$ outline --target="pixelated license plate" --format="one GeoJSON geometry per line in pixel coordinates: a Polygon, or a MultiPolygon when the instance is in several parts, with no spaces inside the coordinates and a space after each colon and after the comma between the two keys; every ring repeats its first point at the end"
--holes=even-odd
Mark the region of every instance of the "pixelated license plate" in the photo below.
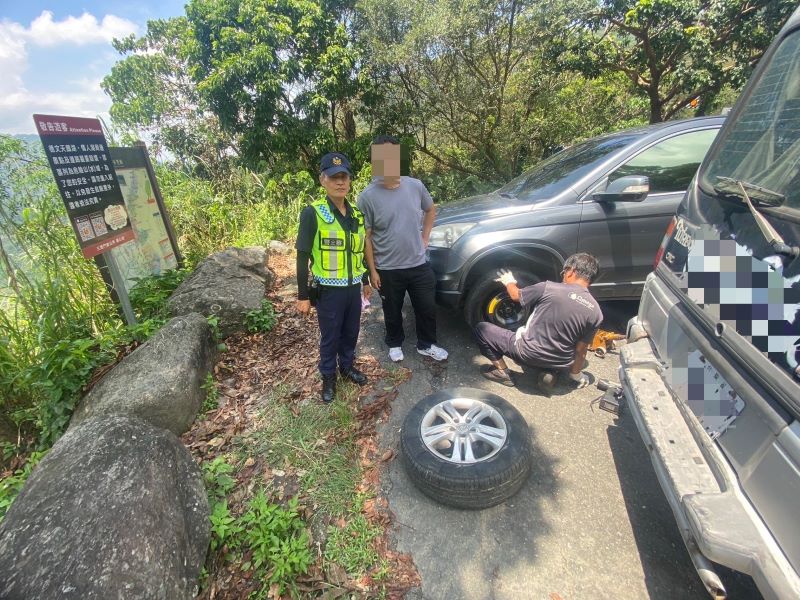
{"type": "Polygon", "coordinates": [[[689,407],[698,418],[706,431],[712,439],[716,439],[729,427],[744,408],[745,404],[732,387],[698,350],[690,353],[688,357],[687,397],[689,407]]]}

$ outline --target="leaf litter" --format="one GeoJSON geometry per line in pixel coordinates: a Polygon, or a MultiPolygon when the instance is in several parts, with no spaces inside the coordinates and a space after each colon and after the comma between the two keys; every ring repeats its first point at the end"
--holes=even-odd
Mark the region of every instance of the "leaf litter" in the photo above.
{"type": "MultiPolygon", "coordinates": [[[[272,302],[277,320],[273,329],[267,333],[236,334],[225,340],[227,348],[212,369],[220,405],[194,424],[181,438],[198,463],[209,462],[236,450],[236,442],[259,426],[258,414],[272,390],[281,389],[280,400],[297,417],[304,402],[318,402],[321,386],[317,373],[319,331],[315,316],[304,316],[296,311],[292,294],[283,290],[295,277],[292,257],[271,254],[269,266],[276,276],[267,297],[272,302]]],[[[360,356],[355,364],[368,378],[369,384],[358,389],[357,408],[350,431],[335,431],[325,439],[317,440],[318,445],[356,440],[361,477],[353,494],[366,494],[362,512],[370,526],[379,526],[382,533],[373,542],[384,569],[378,573],[378,565],[357,580],[352,579],[342,567],[334,563],[324,564],[321,549],[324,539],[310,527],[308,532],[316,561],[296,582],[298,594],[303,598],[347,599],[382,597],[401,600],[409,589],[420,586],[420,578],[411,556],[392,550],[389,535],[395,519],[385,498],[380,495],[380,469],[394,458],[394,451],[379,448],[376,425],[388,417],[399,384],[410,377],[410,371],[389,374],[373,356],[360,356]]],[[[269,464],[264,456],[246,456],[235,469],[236,486],[227,499],[231,514],[243,514],[246,503],[260,486],[273,492],[273,501],[285,502],[300,493],[300,515],[309,523],[315,512],[301,493],[300,481],[305,473],[286,461],[280,464],[269,464]]],[[[207,578],[198,597],[204,600],[240,600],[261,588],[252,571],[241,570],[240,564],[225,560],[226,547],[210,553],[206,564],[207,578]]],[[[268,590],[268,598],[283,600],[277,585],[268,590]]],[[[346,520],[328,518],[326,522],[345,527],[346,520]]]]}

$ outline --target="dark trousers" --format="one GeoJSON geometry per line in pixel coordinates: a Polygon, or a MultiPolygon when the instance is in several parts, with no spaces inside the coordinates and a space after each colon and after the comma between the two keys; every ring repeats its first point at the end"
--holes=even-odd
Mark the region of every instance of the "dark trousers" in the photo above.
{"type": "Polygon", "coordinates": [[[503,356],[507,356],[518,362],[520,357],[515,346],[515,332],[503,328],[493,324],[482,321],[475,326],[473,331],[481,354],[485,357],[492,361],[500,360],[503,356]]]}
{"type": "Polygon", "coordinates": [[[480,352],[483,356],[492,361],[497,361],[505,356],[510,358],[520,365],[525,365],[542,369],[556,369],[542,362],[523,357],[518,351],[515,344],[516,332],[482,321],[474,327],[473,332],[480,352]]]}
{"type": "Polygon", "coordinates": [[[427,262],[419,266],[406,269],[378,270],[381,282],[380,292],[386,330],[385,341],[390,348],[401,346],[405,337],[403,329],[402,310],[406,292],[408,292],[415,315],[417,343],[418,349],[426,349],[436,342],[435,274],[427,262]]]}
{"type": "Polygon", "coordinates": [[[346,370],[352,366],[360,327],[361,305],[361,294],[360,285],[343,287],[321,286],[319,299],[316,306],[320,331],[320,356],[319,369],[322,376],[335,374],[337,366],[337,357],[339,369],[346,370]]]}

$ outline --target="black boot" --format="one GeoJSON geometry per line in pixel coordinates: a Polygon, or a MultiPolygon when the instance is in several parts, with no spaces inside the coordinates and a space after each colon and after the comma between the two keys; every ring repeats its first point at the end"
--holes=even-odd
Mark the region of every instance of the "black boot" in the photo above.
{"type": "Polygon", "coordinates": [[[347,369],[340,369],[341,377],[348,379],[354,383],[361,386],[367,384],[367,377],[362,373],[352,366],[347,369]]]}
{"type": "Polygon", "coordinates": [[[327,404],[327,403],[331,403],[334,399],[336,391],[336,374],[330,375],[322,375],[322,401],[327,404]]]}

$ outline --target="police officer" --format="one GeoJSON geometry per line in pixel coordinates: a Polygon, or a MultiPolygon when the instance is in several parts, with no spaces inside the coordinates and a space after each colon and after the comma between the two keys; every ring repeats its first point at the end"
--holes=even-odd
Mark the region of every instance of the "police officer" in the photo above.
{"type": "Polygon", "coordinates": [[[322,379],[322,402],[329,403],[333,401],[336,389],[337,365],[341,375],[359,385],[365,385],[367,377],[353,366],[355,352],[360,326],[362,283],[364,297],[369,298],[371,291],[364,259],[365,232],[363,214],[344,197],[350,192],[351,176],[349,160],[342,153],[329,153],[322,157],[320,164],[320,183],[327,193],[326,199],[316,201],[302,211],[296,244],[297,258],[298,311],[307,315],[311,308],[308,271],[310,266],[313,281],[311,293],[318,289],[316,303],[320,332],[320,357],[319,368],[322,379]]]}

